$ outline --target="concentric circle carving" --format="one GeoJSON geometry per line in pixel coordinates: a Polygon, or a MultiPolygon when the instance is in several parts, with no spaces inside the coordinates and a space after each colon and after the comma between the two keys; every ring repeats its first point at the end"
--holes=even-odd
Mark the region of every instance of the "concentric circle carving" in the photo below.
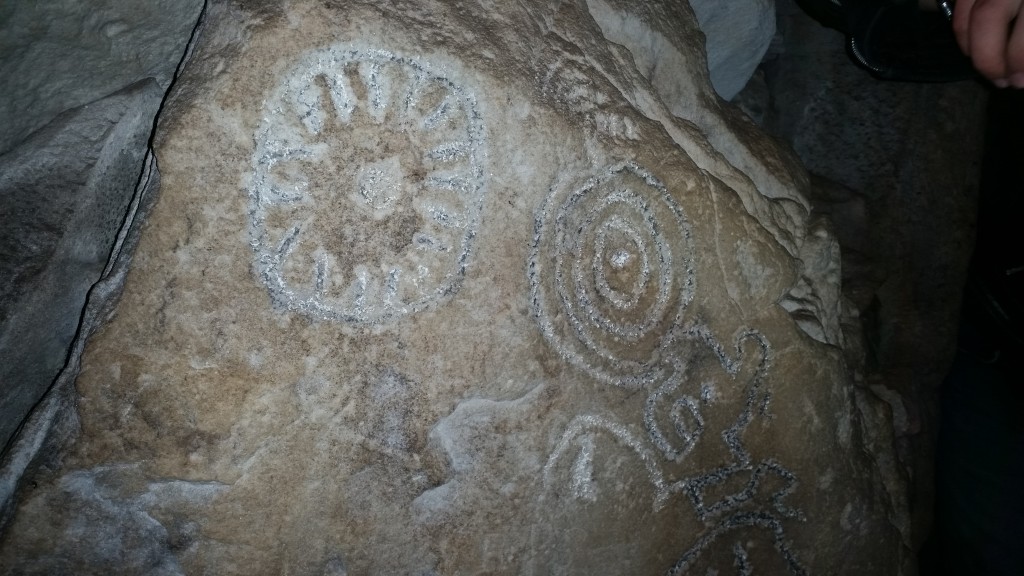
{"type": "Polygon", "coordinates": [[[659,355],[661,345],[672,326],[677,325],[694,291],[694,276],[690,230],[681,208],[658,179],[633,162],[614,166],[576,187],[555,188],[549,195],[537,220],[533,251],[529,266],[534,312],[548,341],[573,364],[607,383],[633,388],[656,380],[661,371],[659,355]]]}
{"type": "Polygon", "coordinates": [[[331,47],[304,56],[265,103],[264,118],[258,129],[249,189],[251,241],[255,254],[254,270],[276,304],[317,318],[352,323],[377,323],[428,308],[459,291],[478,224],[483,194],[482,129],[473,94],[421,61],[378,50],[359,50],[331,47]]]}

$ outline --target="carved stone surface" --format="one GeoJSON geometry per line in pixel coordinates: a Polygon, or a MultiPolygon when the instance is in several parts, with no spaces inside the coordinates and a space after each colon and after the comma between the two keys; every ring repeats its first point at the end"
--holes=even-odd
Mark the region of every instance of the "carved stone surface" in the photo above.
{"type": "Polygon", "coordinates": [[[694,15],[676,3],[648,3],[632,12],[616,1],[530,3],[413,2],[211,2],[200,41],[161,119],[154,145],[161,172],[160,199],[149,215],[114,318],[90,341],[76,386],[81,433],[25,490],[0,547],[4,573],[82,572],[247,574],[856,574],[895,573],[905,560],[898,525],[901,501],[880,479],[877,462],[893,458],[887,448],[865,453],[864,431],[884,437],[890,425],[880,408],[854,392],[841,345],[835,251],[825,226],[807,220],[805,175],[792,158],[716,98],[709,85],[694,15]],[[656,57],[672,69],[646,67],[656,57]]]}
{"type": "Polygon", "coordinates": [[[252,244],[256,247],[256,268],[276,303],[321,319],[372,324],[424,309],[458,291],[478,226],[483,188],[481,122],[474,95],[415,60],[381,50],[352,50],[335,46],[309,53],[265,105],[266,117],[258,130],[249,190],[252,244]]]}
{"type": "Polygon", "coordinates": [[[918,548],[930,531],[934,494],[933,471],[939,422],[939,391],[955,355],[961,303],[974,244],[978,187],[985,128],[986,90],[982,83],[923,84],[875,81],[849,61],[842,34],[819,26],[791,0],[780,1],[781,55],[766,66],[772,104],[765,115],[765,129],[793,147],[811,172],[819,174],[812,199],[817,211],[830,214],[842,247],[843,290],[861,314],[869,357],[862,377],[873,393],[891,405],[900,456],[889,474],[909,477],[914,546],[918,548]]]}

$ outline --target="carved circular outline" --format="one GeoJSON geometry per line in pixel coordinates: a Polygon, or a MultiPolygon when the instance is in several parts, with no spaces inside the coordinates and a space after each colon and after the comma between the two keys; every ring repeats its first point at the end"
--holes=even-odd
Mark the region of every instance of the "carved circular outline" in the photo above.
{"type": "Polygon", "coordinates": [[[633,389],[661,380],[667,368],[656,355],[640,360],[619,358],[599,340],[604,337],[627,343],[654,337],[658,343],[652,350],[659,350],[673,327],[681,324],[684,312],[693,297],[695,285],[694,259],[690,227],[681,208],[662,182],[635,162],[624,162],[612,166],[575,188],[560,186],[553,187],[535,221],[535,234],[528,266],[533,313],[547,341],[573,365],[607,384],[633,389]],[[637,244],[639,258],[646,263],[656,261],[659,266],[653,277],[644,269],[634,284],[642,288],[652,281],[657,283],[658,298],[638,322],[615,322],[592,304],[599,297],[613,308],[624,309],[640,300],[633,294],[627,299],[604,284],[597,260],[584,262],[583,247],[588,241],[601,248],[602,232],[609,227],[622,227],[628,223],[612,214],[606,217],[602,212],[613,205],[622,205],[639,215],[643,230],[632,227],[626,236],[632,239],[646,237],[653,245],[637,244]],[[631,176],[642,181],[641,189],[632,189],[617,182],[622,176],[631,176]],[[611,191],[595,199],[608,186],[611,191]],[[591,273],[594,286],[588,286],[591,273]]]}
{"type": "MultiPolygon", "coordinates": [[[[461,287],[479,222],[484,194],[484,172],[482,166],[484,139],[482,122],[473,94],[419,60],[376,49],[353,49],[337,45],[306,53],[282,79],[279,86],[264,104],[264,117],[255,134],[256,145],[252,158],[252,176],[247,189],[249,199],[250,243],[255,253],[254,272],[267,288],[274,304],[315,318],[353,324],[376,324],[431,308],[453,296],[461,287]],[[290,286],[281,273],[289,247],[288,235],[273,247],[266,225],[267,207],[295,200],[271,180],[270,171],[276,162],[307,157],[309,152],[293,145],[294,135],[279,135],[300,122],[310,132],[318,131],[325,116],[322,107],[331,105],[335,114],[344,121],[361,104],[340,73],[346,65],[362,63],[378,70],[383,66],[398,66],[408,75],[409,91],[400,102],[408,108],[418,89],[432,83],[448,92],[435,114],[424,119],[424,128],[455,108],[463,114],[466,127],[465,137],[422,153],[434,159],[465,159],[467,169],[453,176],[429,179],[429,185],[454,192],[464,198],[465,210],[459,218],[439,210],[430,215],[444,226],[464,229],[455,245],[446,247],[451,253],[443,276],[437,283],[424,289],[422,297],[411,301],[388,301],[386,293],[397,280],[394,274],[379,279],[386,296],[368,305],[357,296],[348,298],[324,298],[318,269],[313,270],[312,289],[290,286]],[[312,90],[318,76],[322,78],[328,99],[312,90]]],[[[380,109],[381,84],[367,87],[366,107],[371,114],[385,115],[380,109]]],[[[417,234],[409,251],[420,249],[442,249],[431,245],[429,235],[417,234]]],[[[362,277],[349,282],[365,282],[362,277]]]]}

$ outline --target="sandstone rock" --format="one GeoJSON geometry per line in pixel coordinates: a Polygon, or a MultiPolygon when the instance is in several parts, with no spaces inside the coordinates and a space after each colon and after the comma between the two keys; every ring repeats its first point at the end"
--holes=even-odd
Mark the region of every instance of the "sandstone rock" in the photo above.
{"type": "Polygon", "coordinates": [[[166,576],[183,574],[178,557],[194,553],[195,523],[169,522],[164,518],[182,518],[190,509],[205,506],[227,487],[214,483],[200,483],[177,480],[148,480],[139,475],[138,466],[114,465],[66,474],[49,500],[32,503],[40,507],[46,523],[28,529],[20,537],[33,538],[57,536],[57,540],[47,540],[41,545],[63,551],[62,555],[51,555],[14,561],[13,570],[23,574],[100,573],[133,573],[166,576]],[[74,557],[78,562],[68,563],[67,557],[74,557]]]}
{"type": "Polygon", "coordinates": [[[854,390],[838,336],[837,260],[827,227],[808,222],[804,172],[786,154],[712,94],[694,14],[672,2],[633,9],[616,0],[555,3],[377,2],[211,2],[200,42],[162,117],[155,144],[162,182],[112,320],[90,342],[76,386],[81,433],[58,464],[40,470],[0,544],[0,564],[9,573],[77,572],[263,574],[515,574],[894,573],[902,562],[899,487],[883,485],[877,462],[892,460],[884,408],[854,390]],[[110,548],[81,545],[84,532],[103,535],[110,548]],[[799,301],[797,319],[779,303],[799,301]]]}

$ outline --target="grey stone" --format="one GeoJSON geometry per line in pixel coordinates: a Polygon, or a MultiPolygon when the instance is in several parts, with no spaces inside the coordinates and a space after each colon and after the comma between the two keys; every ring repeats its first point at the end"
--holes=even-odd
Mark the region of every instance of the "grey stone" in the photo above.
{"type": "Polygon", "coordinates": [[[146,204],[142,196],[159,180],[151,160],[144,162],[155,115],[181,56],[201,5],[199,1],[160,4],[17,2],[0,6],[0,71],[0,88],[6,96],[0,104],[4,127],[0,141],[0,211],[6,219],[0,234],[0,463],[0,530],[10,518],[15,491],[34,466],[51,466],[60,460],[54,444],[74,433],[78,422],[74,409],[73,385],[85,340],[106,317],[119,290],[136,234],[129,233],[133,216],[146,204]]]}
{"type": "Polygon", "coordinates": [[[152,0],[140,3],[121,0],[95,0],[87,3],[18,1],[6,2],[0,7],[0,94],[4,95],[0,102],[0,153],[4,153],[66,111],[84,106],[146,78],[152,78],[163,90],[167,89],[202,4],[202,0],[152,0]]]}
{"type": "Polygon", "coordinates": [[[0,209],[8,218],[0,233],[0,326],[0,380],[5,385],[0,393],[0,439],[5,445],[31,407],[39,400],[65,364],[68,349],[78,327],[87,292],[101,276],[138,181],[152,122],[164,92],[150,79],[84,107],[68,111],[12,151],[0,157],[0,209]]]}
{"type": "Polygon", "coordinates": [[[88,292],[77,330],[66,354],[67,361],[52,385],[23,421],[14,438],[9,442],[0,458],[0,530],[4,529],[14,510],[16,492],[27,476],[31,476],[37,467],[52,468],[59,467],[62,455],[62,447],[79,433],[74,383],[79,374],[81,357],[86,342],[110,316],[121,292],[134,249],[137,244],[141,225],[153,203],[159,184],[159,177],[152,154],[147,154],[142,173],[111,251],[109,259],[98,280],[88,292]]]}
{"type": "MultiPolygon", "coordinates": [[[[5,461],[22,457],[11,453],[13,435],[67,363],[90,287],[100,279],[140,178],[154,119],[195,23],[201,1],[139,3],[107,0],[100,2],[8,2],[0,8],[0,126],[0,213],[6,218],[0,237],[0,441],[5,461]]],[[[36,446],[36,440],[25,438],[24,446],[36,446]]]]}

